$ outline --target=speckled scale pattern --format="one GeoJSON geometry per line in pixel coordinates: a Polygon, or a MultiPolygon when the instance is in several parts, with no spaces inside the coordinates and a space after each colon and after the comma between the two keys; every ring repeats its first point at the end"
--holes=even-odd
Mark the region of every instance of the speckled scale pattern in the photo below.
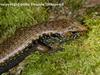
{"type": "Polygon", "coordinates": [[[42,23],[41,25],[37,25],[29,28],[24,28],[16,31],[15,35],[14,36],[7,39],[4,43],[0,44],[0,59],[6,55],[12,52],[12,50],[14,50],[18,48],[19,48],[19,45],[21,48],[21,45],[25,45],[25,47],[29,44],[27,43],[31,43],[31,40],[38,38],[39,35],[42,35],[42,32],[45,32],[50,30],[51,31],[55,31],[55,29],[58,33],[59,32],[61,28],[62,29],[66,27],[64,26],[66,22],[65,20],[61,20],[63,21],[53,22],[49,22],[44,24],[42,23]]]}
{"type": "MultiPolygon", "coordinates": [[[[6,40],[2,43],[0,45],[0,65],[7,63],[7,64],[14,63],[11,65],[12,67],[9,67],[5,65],[3,66],[5,66],[4,69],[1,65],[0,68],[0,69],[2,68],[5,70],[1,71],[0,72],[1,73],[6,72],[8,70],[13,67],[23,60],[27,55],[22,56],[24,55],[22,54],[25,54],[25,48],[26,48],[30,45],[28,44],[32,44],[32,42],[40,38],[38,37],[44,35],[42,34],[46,34],[48,35],[52,33],[55,34],[55,33],[59,33],[61,35],[65,35],[69,32],[71,32],[76,31],[74,32],[86,31],[87,29],[86,27],[77,22],[73,20],[63,19],[58,19],[60,20],[50,21],[46,22],[35,25],[34,25],[31,27],[19,29],[16,30],[15,35],[14,35],[6,40]],[[19,59],[15,56],[18,54],[19,54],[19,58],[21,58],[21,61],[19,61],[17,59],[19,59]],[[12,61],[10,62],[8,61],[11,59],[13,59],[14,58],[16,59],[12,61]],[[6,67],[8,67],[8,68],[6,70],[6,67]],[[16,60],[17,60],[18,61],[14,61],[16,60]]],[[[29,55],[32,50],[30,49],[29,49],[28,48],[29,55]]]]}

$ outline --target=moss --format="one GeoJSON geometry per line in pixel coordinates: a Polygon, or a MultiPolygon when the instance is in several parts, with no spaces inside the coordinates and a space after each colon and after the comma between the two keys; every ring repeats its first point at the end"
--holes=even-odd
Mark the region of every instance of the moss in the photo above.
{"type": "MultiPolygon", "coordinates": [[[[87,34],[87,36],[83,36],[78,39],[67,42],[64,45],[65,50],[63,51],[59,51],[50,55],[48,54],[42,54],[38,52],[33,53],[33,54],[26,58],[25,63],[26,64],[24,69],[22,73],[22,75],[100,75],[100,16],[96,17],[95,18],[94,10],[92,14],[92,16],[94,15],[93,19],[92,17],[88,15],[92,12],[89,12],[89,14],[84,16],[84,23],[90,28],[87,34]]],[[[40,7],[37,10],[37,7],[4,7],[0,7],[0,41],[1,41],[6,38],[10,36],[14,33],[17,28],[19,28],[32,25],[46,20],[48,19],[48,14],[45,9],[46,8],[40,7]]],[[[71,4],[69,4],[71,11],[73,11],[76,9],[78,10],[79,8],[77,7],[82,5],[77,5],[77,3],[73,5],[71,4]]],[[[29,2],[40,2],[40,1],[44,2],[46,0],[27,0],[29,2]]],[[[26,0],[23,0],[19,2],[25,2],[26,0]]],[[[71,1],[74,1],[73,3],[76,1],[73,0],[71,1]]],[[[11,2],[14,0],[10,0],[11,2]]],[[[16,2],[16,0],[13,1],[16,2]]]]}
{"type": "Polygon", "coordinates": [[[88,25],[91,29],[88,31],[87,36],[81,37],[80,38],[80,39],[73,40],[69,42],[64,45],[65,49],[64,51],[60,52],[60,51],[56,53],[51,54],[53,55],[49,55],[47,54],[48,55],[42,54],[40,55],[38,52],[34,54],[27,58],[27,65],[26,65],[24,70],[22,74],[23,75],[99,75],[100,73],[100,67],[99,69],[100,61],[100,56],[99,58],[100,52],[100,21],[97,17],[97,19],[93,19],[88,17],[85,20],[86,25],[88,25]]]}
{"type": "MultiPolygon", "coordinates": [[[[4,41],[2,40],[7,38],[10,37],[13,33],[14,35],[14,33],[17,28],[26,27],[36,24],[43,21],[47,20],[48,16],[48,15],[44,7],[33,7],[35,6],[31,7],[23,7],[25,6],[21,7],[15,7],[11,6],[13,7],[9,6],[10,7],[3,6],[5,7],[1,6],[0,7],[0,17],[1,15],[0,20],[0,42],[4,41]]],[[[9,1],[5,3],[10,3],[14,1],[9,0],[11,1],[9,1]]],[[[34,3],[34,1],[37,2],[35,0],[33,0],[34,3]]],[[[22,2],[28,2],[26,1],[24,1],[22,2]]],[[[28,1],[29,2],[33,2],[32,1],[28,1]]],[[[14,2],[17,3],[17,1],[14,2]]],[[[43,2],[45,1],[40,1],[43,2]]]]}

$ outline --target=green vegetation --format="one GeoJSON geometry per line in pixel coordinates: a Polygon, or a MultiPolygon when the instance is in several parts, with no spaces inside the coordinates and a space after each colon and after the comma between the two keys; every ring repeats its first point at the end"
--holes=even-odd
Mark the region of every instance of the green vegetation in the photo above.
{"type": "Polygon", "coordinates": [[[65,47],[65,51],[60,52],[60,51],[51,55],[45,54],[47,55],[41,54],[37,52],[34,54],[28,57],[26,61],[27,61],[27,65],[26,65],[24,70],[22,74],[23,75],[99,75],[100,73],[100,18],[94,19],[90,18],[86,18],[85,22],[90,28],[89,33],[88,31],[87,36],[83,36],[79,38],[81,39],[74,40],[65,44],[64,47],[65,47]]]}
{"type": "MultiPolygon", "coordinates": [[[[30,7],[26,6],[25,8],[25,6],[19,7],[13,7],[9,6],[9,7],[4,6],[0,6],[0,42],[4,41],[2,40],[7,38],[10,37],[13,33],[14,35],[15,30],[18,28],[30,26],[36,24],[40,22],[42,22],[46,20],[47,20],[48,15],[46,11],[47,11],[45,8],[41,7],[30,7]]],[[[4,3],[11,3],[12,2],[13,3],[13,0],[11,0],[4,3]]],[[[28,2],[28,3],[33,1],[22,1],[24,2],[28,2]]],[[[36,3],[36,0],[33,0],[34,3],[36,3]]],[[[17,1],[15,0],[14,2],[17,3],[17,1]]],[[[43,2],[45,1],[40,1],[43,2]]],[[[2,1],[1,3],[3,3],[2,1]]]]}
{"type": "MultiPolygon", "coordinates": [[[[94,9],[93,11],[89,11],[88,14],[84,15],[84,21],[85,25],[89,27],[89,29],[85,36],[80,37],[79,39],[73,40],[69,42],[67,42],[64,45],[65,50],[63,51],[59,51],[50,55],[48,54],[44,54],[37,52],[36,52],[31,55],[24,61],[26,65],[25,66],[24,71],[23,69],[22,75],[100,75],[100,16],[96,16],[94,9]]],[[[42,7],[39,7],[37,10],[37,7],[4,7],[0,7],[0,42],[4,39],[14,34],[15,30],[18,28],[30,26],[33,24],[35,24],[44,21],[48,19],[48,14],[46,9],[42,7]]],[[[70,3],[70,8],[71,10],[74,6],[73,7],[70,3]]],[[[45,2],[42,0],[38,0],[37,1],[41,1],[45,2]]],[[[32,0],[34,1],[33,2],[35,1],[37,0],[32,0]]],[[[15,0],[13,1],[17,2],[15,0]]],[[[32,2],[33,1],[29,1],[30,2],[32,2]]],[[[77,5],[75,8],[76,9],[77,5]]],[[[9,0],[11,1],[13,0],[9,0]]]]}
{"type": "Polygon", "coordinates": [[[74,40],[70,42],[65,44],[64,47],[65,47],[65,51],[60,51],[51,55],[45,54],[40,54],[37,52],[34,54],[28,57],[26,61],[27,61],[27,65],[26,65],[24,70],[22,74],[23,75],[99,75],[100,73],[100,55],[99,57],[100,53],[100,20],[98,19],[91,19],[89,18],[85,20],[87,25],[92,28],[90,29],[87,35],[88,36],[81,37],[80,39],[74,40]]]}

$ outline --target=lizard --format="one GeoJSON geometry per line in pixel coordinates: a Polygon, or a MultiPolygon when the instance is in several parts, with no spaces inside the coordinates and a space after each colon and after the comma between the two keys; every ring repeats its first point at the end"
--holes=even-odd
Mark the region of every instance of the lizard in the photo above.
{"type": "Polygon", "coordinates": [[[58,19],[60,20],[49,21],[34,25],[30,27],[25,28],[17,29],[15,33],[12,37],[10,37],[2,43],[0,45],[0,74],[1,74],[8,71],[10,69],[17,65],[21,62],[29,55],[35,51],[37,50],[41,52],[47,52],[57,48],[52,45],[48,44],[49,45],[45,44],[50,42],[43,42],[46,40],[42,39],[46,36],[49,36],[49,39],[47,37],[44,39],[50,40],[51,39],[55,40],[54,38],[59,36],[68,37],[70,32],[70,36],[71,36],[75,35],[72,33],[78,32],[82,32],[87,31],[87,28],[83,25],[82,25],[78,22],[74,20],[66,19],[58,19]],[[53,38],[50,37],[51,35],[53,38]],[[57,34],[56,36],[54,35],[57,34]]]}

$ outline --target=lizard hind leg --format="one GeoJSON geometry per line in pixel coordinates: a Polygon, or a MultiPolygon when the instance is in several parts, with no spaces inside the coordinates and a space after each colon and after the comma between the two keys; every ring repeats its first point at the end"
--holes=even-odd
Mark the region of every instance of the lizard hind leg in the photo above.
{"type": "Polygon", "coordinates": [[[41,37],[38,39],[38,47],[37,47],[39,51],[51,53],[56,52],[54,51],[64,50],[62,46],[63,42],[64,44],[65,38],[63,36],[57,33],[53,34],[51,34],[49,35],[45,34],[41,37]]]}
{"type": "Polygon", "coordinates": [[[61,51],[65,49],[64,48],[59,46],[57,47],[53,47],[55,46],[49,47],[47,46],[42,44],[38,44],[37,49],[39,51],[43,53],[49,53],[49,54],[53,53],[57,51],[61,51]]]}
{"type": "Polygon", "coordinates": [[[49,51],[49,47],[46,46],[42,44],[38,44],[37,46],[37,50],[41,52],[45,53],[49,51]]]}

